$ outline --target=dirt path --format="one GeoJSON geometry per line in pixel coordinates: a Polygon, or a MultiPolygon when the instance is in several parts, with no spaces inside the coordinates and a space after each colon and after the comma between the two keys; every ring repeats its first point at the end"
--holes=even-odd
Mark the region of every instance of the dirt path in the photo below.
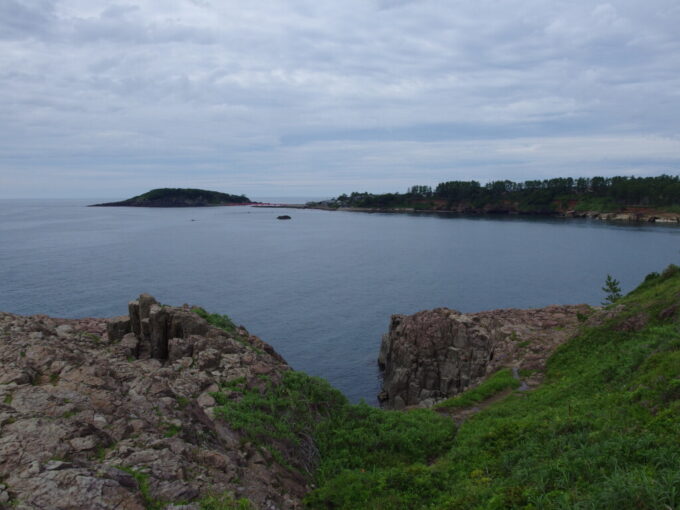
{"type": "Polygon", "coordinates": [[[513,377],[520,382],[520,386],[516,389],[508,388],[494,395],[474,406],[470,407],[454,409],[446,408],[441,408],[435,409],[441,414],[451,417],[458,426],[462,425],[467,419],[494,404],[506,398],[515,392],[526,392],[532,389],[520,376],[518,366],[513,366],[512,371],[513,377]]]}

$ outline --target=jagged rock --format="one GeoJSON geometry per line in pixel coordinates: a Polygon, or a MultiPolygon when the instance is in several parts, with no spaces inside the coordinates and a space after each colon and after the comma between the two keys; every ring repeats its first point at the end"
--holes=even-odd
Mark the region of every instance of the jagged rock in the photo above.
{"type": "Polygon", "coordinates": [[[95,319],[53,319],[42,316],[23,317],[0,312],[0,481],[0,507],[9,502],[20,509],[47,508],[56,510],[78,508],[143,510],[145,504],[138,482],[130,473],[144,473],[150,497],[167,503],[190,502],[210,494],[232,493],[250,499],[256,508],[299,509],[308,481],[300,472],[271,458],[261,465],[250,461],[260,450],[214,414],[216,403],[211,394],[236,378],[243,377],[247,388],[261,387],[263,373],[276,383],[289,368],[273,348],[241,328],[231,334],[213,327],[186,307],[161,306],[149,295],[129,303],[130,316],[107,321],[95,319]],[[114,343],[97,341],[106,332],[114,343]]]}
{"type": "Polygon", "coordinates": [[[154,304],[150,306],[149,315],[149,335],[151,343],[151,357],[158,359],[166,359],[168,352],[168,345],[167,326],[169,314],[160,305],[154,304]]]}
{"type": "Polygon", "coordinates": [[[131,332],[131,322],[129,316],[122,316],[118,317],[114,317],[107,322],[107,335],[110,342],[117,342],[121,340],[127,334],[131,332]]]}
{"type": "Polygon", "coordinates": [[[132,331],[137,337],[141,336],[141,332],[140,321],[141,320],[140,313],[140,309],[139,300],[129,301],[128,307],[129,313],[129,317],[131,324],[132,331]]]}
{"type": "Polygon", "coordinates": [[[457,394],[479,383],[488,375],[502,367],[510,366],[535,370],[543,368],[545,361],[555,348],[574,334],[580,323],[579,319],[592,311],[587,305],[555,306],[531,310],[508,309],[468,314],[445,308],[419,312],[411,316],[392,315],[389,331],[382,339],[378,363],[383,372],[383,386],[379,398],[385,407],[397,409],[417,405],[428,405],[457,394]]]}

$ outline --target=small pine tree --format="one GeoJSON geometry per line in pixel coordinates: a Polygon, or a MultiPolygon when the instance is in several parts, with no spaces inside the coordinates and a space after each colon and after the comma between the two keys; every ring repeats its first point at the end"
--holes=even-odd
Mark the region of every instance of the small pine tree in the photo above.
{"type": "Polygon", "coordinates": [[[613,303],[622,297],[620,285],[620,282],[612,277],[609,273],[607,275],[604,287],[601,288],[606,294],[605,301],[602,302],[603,305],[607,305],[613,303]]]}

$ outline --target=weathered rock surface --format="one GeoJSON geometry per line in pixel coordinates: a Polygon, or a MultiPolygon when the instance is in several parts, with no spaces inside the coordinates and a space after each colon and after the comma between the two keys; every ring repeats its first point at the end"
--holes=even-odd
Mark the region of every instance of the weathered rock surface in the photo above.
{"type": "Polygon", "coordinates": [[[539,371],[527,382],[536,384],[547,359],[557,346],[563,343],[575,334],[582,319],[593,310],[587,305],[571,306],[551,306],[539,309],[504,309],[468,314],[445,308],[419,312],[410,316],[393,315],[388,333],[383,336],[378,364],[383,370],[383,389],[379,397],[385,407],[399,409],[409,406],[428,406],[457,394],[479,383],[488,375],[503,367],[510,367],[539,371]]]}
{"type": "Polygon", "coordinates": [[[261,387],[263,373],[276,383],[289,367],[271,347],[241,328],[231,334],[213,327],[189,309],[161,306],[150,296],[144,295],[130,303],[130,316],[111,319],[56,319],[45,316],[20,316],[0,312],[0,504],[19,509],[95,509],[142,510],[148,503],[145,496],[172,508],[171,503],[190,502],[207,495],[228,493],[250,499],[256,508],[279,509],[297,508],[307,486],[301,474],[281,465],[214,416],[215,400],[210,395],[226,383],[243,377],[249,387],[261,387]]]}

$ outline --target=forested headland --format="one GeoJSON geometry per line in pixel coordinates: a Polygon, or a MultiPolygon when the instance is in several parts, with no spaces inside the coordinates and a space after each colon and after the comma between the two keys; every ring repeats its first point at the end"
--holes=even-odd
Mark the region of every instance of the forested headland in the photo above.
{"type": "Polygon", "coordinates": [[[680,176],[662,175],[654,177],[630,177],[626,176],[604,177],[558,178],[518,182],[502,180],[481,184],[477,181],[449,181],[440,183],[434,188],[424,185],[411,186],[406,193],[390,193],[378,194],[353,192],[319,204],[332,208],[397,209],[403,208],[417,210],[450,211],[465,213],[577,214],[592,211],[600,213],[610,213],[637,210],[653,210],[663,212],[680,213],[680,176]]]}

